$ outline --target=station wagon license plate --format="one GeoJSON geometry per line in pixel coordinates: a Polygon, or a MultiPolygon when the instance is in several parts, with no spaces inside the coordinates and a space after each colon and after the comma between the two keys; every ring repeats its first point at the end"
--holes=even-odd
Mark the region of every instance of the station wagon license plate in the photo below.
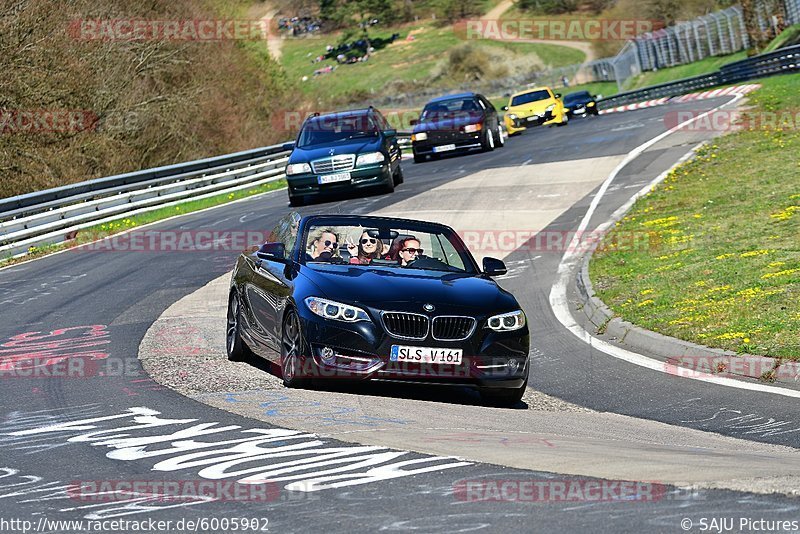
{"type": "Polygon", "coordinates": [[[437,146],[433,147],[433,152],[437,153],[441,152],[452,151],[456,148],[455,144],[447,144],[449,145],[445,145],[437,146]]]}
{"type": "Polygon", "coordinates": [[[390,361],[421,363],[446,364],[460,364],[462,361],[463,349],[457,349],[421,347],[392,345],[390,357],[390,361]]]}
{"type": "Polygon", "coordinates": [[[352,178],[349,172],[343,172],[345,173],[340,173],[318,176],[318,184],[324,184],[338,182],[348,181],[352,178]]]}

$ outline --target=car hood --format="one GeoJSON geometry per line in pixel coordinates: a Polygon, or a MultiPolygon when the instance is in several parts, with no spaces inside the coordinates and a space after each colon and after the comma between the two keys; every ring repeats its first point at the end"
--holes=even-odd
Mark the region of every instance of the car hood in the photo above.
{"type": "Polygon", "coordinates": [[[485,119],[482,113],[472,113],[468,115],[463,115],[452,116],[444,115],[420,122],[413,127],[413,133],[436,131],[459,131],[461,127],[481,122],[485,119]]]}
{"type": "Polygon", "coordinates": [[[306,162],[342,154],[356,154],[381,151],[381,143],[380,138],[375,138],[364,138],[347,141],[301,148],[295,147],[290,156],[289,163],[299,163],[306,162]]]}
{"type": "Polygon", "coordinates": [[[316,264],[312,266],[304,265],[299,272],[324,291],[325,297],[342,302],[361,303],[378,308],[391,307],[398,310],[406,307],[402,304],[417,303],[431,303],[435,305],[456,308],[480,308],[492,312],[496,310],[509,311],[519,307],[515,298],[490,279],[472,275],[411,269],[401,271],[397,269],[346,265],[324,265],[316,264]]]}
{"type": "Polygon", "coordinates": [[[556,100],[552,99],[538,101],[509,107],[506,113],[511,114],[523,115],[525,116],[536,113],[536,114],[540,114],[544,113],[547,107],[556,103],[556,100]]]}

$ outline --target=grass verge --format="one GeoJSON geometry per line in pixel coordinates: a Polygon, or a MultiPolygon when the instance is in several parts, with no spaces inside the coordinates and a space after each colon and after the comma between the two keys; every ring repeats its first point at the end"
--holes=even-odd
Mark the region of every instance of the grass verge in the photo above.
{"type": "Polygon", "coordinates": [[[776,115],[777,125],[739,131],[719,138],[699,151],[695,158],[672,171],[662,184],[635,203],[631,211],[618,223],[590,261],[590,276],[597,294],[619,317],[653,331],[710,346],[758,355],[800,360],[800,248],[796,239],[800,232],[800,113],[800,75],[787,75],[759,80],[763,87],[750,95],[751,111],[776,115]],[[621,246],[636,236],[646,236],[647,247],[621,246]]]}
{"type": "Polygon", "coordinates": [[[118,219],[80,230],[74,238],[65,242],[35,247],[31,247],[26,255],[15,258],[10,256],[0,259],[0,267],[4,267],[27,261],[116,234],[141,226],[169,218],[177,215],[186,214],[221,205],[241,199],[286,187],[286,180],[282,179],[250,188],[228,193],[223,193],[202,199],[188,200],[179,204],[128,217],[122,216],[118,219]]]}

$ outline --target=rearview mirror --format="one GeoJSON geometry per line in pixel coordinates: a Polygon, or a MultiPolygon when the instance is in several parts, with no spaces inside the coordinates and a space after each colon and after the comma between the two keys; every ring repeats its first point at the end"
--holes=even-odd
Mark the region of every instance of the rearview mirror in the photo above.
{"type": "Polygon", "coordinates": [[[507,273],[507,268],[503,261],[495,258],[489,257],[485,257],[482,262],[483,268],[484,273],[490,276],[499,276],[503,275],[507,273]]]}
{"type": "Polygon", "coordinates": [[[282,149],[285,150],[290,151],[294,149],[294,142],[287,142],[289,143],[285,143],[282,145],[282,149]]]}
{"type": "Polygon", "coordinates": [[[562,96],[562,94],[560,93],[555,93],[555,97],[557,98],[561,98],[562,96]]]}
{"type": "Polygon", "coordinates": [[[285,244],[277,242],[275,243],[266,243],[261,246],[256,253],[257,257],[263,260],[282,262],[282,263],[286,261],[286,257],[285,244]]]}
{"type": "Polygon", "coordinates": [[[394,137],[397,135],[397,131],[394,129],[383,130],[383,135],[386,137],[394,137]]]}
{"type": "Polygon", "coordinates": [[[410,125],[413,126],[419,124],[419,120],[417,119],[411,119],[409,122],[410,125]]]}
{"type": "Polygon", "coordinates": [[[505,106],[502,106],[501,110],[506,111],[508,110],[508,106],[507,105],[503,105],[505,106]]]}

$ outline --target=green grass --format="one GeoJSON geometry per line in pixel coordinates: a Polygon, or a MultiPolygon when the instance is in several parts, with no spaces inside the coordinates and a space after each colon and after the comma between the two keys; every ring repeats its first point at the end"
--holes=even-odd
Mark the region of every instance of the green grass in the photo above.
{"type": "Polygon", "coordinates": [[[185,214],[228,203],[240,199],[279,189],[286,186],[286,180],[283,179],[230,193],[223,193],[202,199],[191,200],[175,205],[128,217],[122,216],[116,220],[90,227],[79,231],[75,239],[65,242],[30,248],[27,254],[18,258],[14,258],[10,256],[0,259],[0,265],[5,266],[26,261],[79,245],[91,242],[104,237],[120,233],[131,229],[178,215],[185,214]]]}
{"type": "MultiPolygon", "coordinates": [[[[286,39],[283,45],[281,61],[290,81],[296,81],[306,96],[331,102],[342,102],[363,100],[383,92],[388,83],[414,85],[430,87],[429,79],[446,59],[448,50],[464,42],[451,28],[417,24],[417,25],[373,33],[377,37],[389,37],[394,30],[402,35],[396,42],[374,53],[367,62],[347,65],[340,65],[331,73],[313,76],[314,71],[327,65],[335,65],[335,61],[310,62],[315,56],[324,54],[326,44],[336,45],[338,37],[334,35],[317,38],[286,39]],[[406,41],[407,34],[415,29],[415,41],[406,41]],[[304,76],[309,78],[302,82],[304,76]]],[[[558,67],[582,62],[586,57],[581,51],[554,44],[520,43],[482,40],[474,41],[479,47],[498,48],[512,51],[520,55],[536,54],[547,67],[558,67]]],[[[444,88],[449,80],[440,80],[439,84],[444,88]]]]}
{"type": "Polygon", "coordinates": [[[784,29],[779,35],[775,37],[769,45],[764,49],[764,53],[771,52],[780,48],[797,42],[800,38],[800,24],[795,24],[784,29]]]}
{"type": "Polygon", "coordinates": [[[687,64],[668,68],[661,69],[657,71],[648,71],[632,79],[626,86],[626,90],[631,90],[652,85],[656,85],[673,81],[683,78],[691,77],[716,71],[724,64],[747,58],[746,52],[742,51],[734,54],[706,58],[702,60],[687,64]]]}
{"type": "Polygon", "coordinates": [[[758,80],[764,86],[750,97],[751,111],[778,114],[778,122],[787,128],[752,128],[721,137],[699,151],[695,158],[673,171],[662,184],[638,201],[606,239],[590,263],[590,275],[598,296],[624,319],[654,331],[706,345],[740,352],[800,360],[800,248],[796,237],[800,234],[800,124],[800,75],[787,75],[758,80]],[[647,246],[623,246],[631,236],[646,237],[647,246]]]}

